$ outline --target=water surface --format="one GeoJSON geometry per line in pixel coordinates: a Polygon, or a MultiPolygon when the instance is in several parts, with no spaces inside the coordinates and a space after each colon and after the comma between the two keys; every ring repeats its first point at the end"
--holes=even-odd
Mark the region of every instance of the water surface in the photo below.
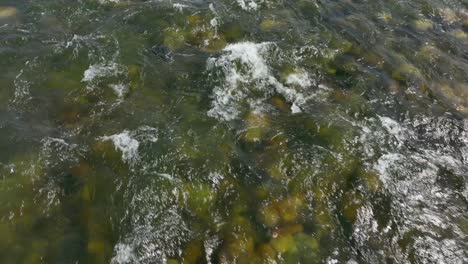
{"type": "Polygon", "coordinates": [[[434,263],[468,263],[468,2],[464,0],[403,0],[399,1],[327,0],[158,0],[0,0],[0,263],[434,263]]]}

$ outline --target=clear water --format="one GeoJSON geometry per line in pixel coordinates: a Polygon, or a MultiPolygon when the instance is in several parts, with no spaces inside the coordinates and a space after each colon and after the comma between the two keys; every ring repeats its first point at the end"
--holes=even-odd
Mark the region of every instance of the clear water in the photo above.
{"type": "Polygon", "coordinates": [[[464,0],[403,0],[399,1],[327,0],[173,0],[147,1],[127,0],[0,0],[0,263],[418,263],[468,263],[468,2],[464,0]]]}

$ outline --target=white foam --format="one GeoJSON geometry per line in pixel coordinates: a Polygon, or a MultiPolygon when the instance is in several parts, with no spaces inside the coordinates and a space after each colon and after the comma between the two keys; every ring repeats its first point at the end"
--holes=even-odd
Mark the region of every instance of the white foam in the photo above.
{"type": "Polygon", "coordinates": [[[114,91],[117,96],[118,96],[119,100],[122,100],[128,91],[128,86],[121,83],[117,84],[111,84],[110,86],[114,91]]]}
{"type": "Polygon", "coordinates": [[[84,71],[83,77],[81,81],[90,83],[94,81],[99,78],[116,75],[120,73],[121,71],[119,66],[115,63],[111,63],[107,64],[103,63],[98,64],[90,65],[88,69],[84,71]]]}
{"type": "Polygon", "coordinates": [[[114,62],[107,62],[103,63],[94,64],[90,65],[88,69],[84,71],[82,80],[81,81],[86,83],[87,90],[93,91],[99,87],[108,87],[113,90],[117,97],[117,103],[122,102],[129,90],[129,85],[127,80],[127,71],[126,67],[114,62]]]}
{"type": "Polygon", "coordinates": [[[207,259],[207,263],[210,264],[212,264],[213,263],[211,258],[213,255],[213,254],[218,247],[221,242],[219,238],[215,236],[210,238],[209,238],[204,241],[205,255],[207,259]]]}
{"type": "Polygon", "coordinates": [[[189,6],[182,4],[178,3],[174,3],[173,6],[173,8],[180,12],[184,12],[182,11],[189,6]]]}
{"type": "Polygon", "coordinates": [[[389,177],[390,173],[388,171],[394,163],[398,161],[399,160],[404,158],[401,154],[395,153],[389,153],[381,156],[378,160],[374,167],[375,170],[379,172],[380,177],[381,181],[385,184],[390,180],[389,177]]]}
{"type": "Polygon", "coordinates": [[[309,87],[312,85],[312,81],[306,72],[302,72],[298,73],[295,73],[291,74],[286,77],[286,84],[291,85],[297,85],[303,88],[309,87]]]}
{"type": "Polygon", "coordinates": [[[126,162],[132,162],[138,159],[138,150],[140,143],[135,139],[131,136],[129,131],[125,130],[125,131],[119,134],[108,136],[101,137],[101,140],[111,140],[113,143],[116,149],[120,150],[122,153],[122,159],[126,162]]]}
{"type": "Polygon", "coordinates": [[[210,25],[214,28],[216,28],[218,26],[218,22],[216,18],[214,18],[210,20],[210,25]]]}
{"type": "Polygon", "coordinates": [[[102,4],[111,3],[119,3],[122,1],[118,0],[98,0],[98,2],[102,4]]]}
{"type": "Polygon", "coordinates": [[[135,250],[130,245],[121,243],[119,243],[115,246],[114,250],[115,254],[111,260],[111,264],[119,264],[134,263],[137,259],[133,252],[135,250]]]}
{"type": "Polygon", "coordinates": [[[403,137],[403,132],[404,130],[402,126],[396,121],[388,117],[386,117],[378,116],[380,121],[381,121],[382,126],[388,131],[388,133],[394,136],[399,139],[403,137]]]}
{"type": "MultiPolygon", "coordinates": [[[[265,61],[262,55],[266,50],[272,43],[268,42],[259,43],[247,42],[241,42],[234,44],[228,45],[224,50],[225,52],[229,52],[229,55],[225,57],[230,61],[239,60],[243,63],[246,64],[252,68],[251,70],[252,76],[255,79],[265,78],[269,76],[269,71],[265,61]]],[[[233,81],[238,81],[234,79],[233,81]]]]}
{"type": "MultiPolygon", "coordinates": [[[[212,108],[208,111],[208,115],[226,121],[232,120],[238,117],[240,105],[243,101],[247,101],[251,108],[261,107],[265,100],[275,92],[281,94],[292,104],[291,111],[295,113],[301,112],[300,106],[307,100],[301,93],[290,87],[284,85],[275,78],[271,73],[266,58],[270,47],[274,43],[267,42],[261,43],[243,42],[228,45],[224,50],[224,54],[218,58],[210,58],[207,63],[207,67],[209,71],[213,71],[220,70],[224,79],[224,83],[214,88],[212,98],[212,108]],[[258,98],[259,93],[263,97],[258,98]]],[[[303,76],[291,77],[290,82],[295,84],[299,83],[301,88],[307,86],[307,79],[303,76]]]]}
{"type": "Polygon", "coordinates": [[[113,143],[116,149],[122,152],[122,161],[132,164],[140,160],[139,150],[139,146],[152,143],[157,142],[158,138],[158,129],[148,126],[142,126],[137,129],[132,131],[125,130],[121,133],[108,136],[103,136],[98,138],[98,140],[106,141],[109,140],[113,143]]]}
{"type": "MultiPolygon", "coordinates": [[[[238,5],[244,10],[248,11],[253,10],[257,10],[259,8],[259,4],[256,1],[252,0],[237,0],[238,5]]],[[[260,0],[259,3],[262,3],[263,1],[264,0],[260,0]]]]}
{"type": "Polygon", "coordinates": [[[238,88],[242,84],[248,83],[249,79],[253,81],[257,81],[268,77],[268,69],[264,60],[260,54],[265,50],[270,43],[262,43],[258,44],[250,42],[239,43],[228,45],[224,50],[226,54],[217,59],[212,59],[208,60],[208,69],[219,68],[225,73],[225,80],[223,85],[216,87],[213,91],[213,99],[212,108],[208,111],[208,115],[214,117],[224,120],[231,120],[236,118],[239,112],[236,104],[247,96],[245,92],[238,88]],[[248,73],[242,73],[234,64],[236,60],[241,62],[245,67],[248,73]]]}

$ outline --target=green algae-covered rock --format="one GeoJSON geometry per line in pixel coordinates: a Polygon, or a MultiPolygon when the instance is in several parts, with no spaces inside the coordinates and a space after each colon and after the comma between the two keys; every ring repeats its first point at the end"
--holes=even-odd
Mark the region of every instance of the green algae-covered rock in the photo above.
{"type": "Polygon", "coordinates": [[[344,39],[336,38],[332,38],[330,42],[330,47],[334,49],[338,49],[342,51],[340,52],[346,53],[350,52],[353,50],[354,44],[349,41],[344,39]]]}
{"type": "Polygon", "coordinates": [[[269,227],[273,227],[277,226],[280,222],[281,219],[280,214],[274,204],[269,204],[260,209],[260,218],[263,223],[267,226],[269,227]]]}
{"type": "Polygon", "coordinates": [[[270,127],[270,120],[265,114],[252,112],[247,115],[247,116],[245,120],[246,127],[246,131],[243,137],[245,141],[249,142],[253,142],[260,141],[267,132],[269,127],[270,127]]]}
{"type": "Polygon", "coordinates": [[[415,28],[419,30],[428,30],[433,28],[433,24],[430,20],[424,19],[420,19],[422,20],[416,20],[413,25],[414,25],[415,28]]]}
{"type": "Polygon", "coordinates": [[[423,76],[420,71],[417,67],[413,65],[408,63],[404,63],[399,66],[396,70],[392,72],[392,77],[397,80],[402,81],[404,81],[411,77],[421,79],[423,79],[423,76]]]}
{"type": "Polygon", "coordinates": [[[92,263],[102,263],[109,259],[109,256],[110,258],[112,252],[112,248],[109,242],[106,241],[101,239],[92,239],[88,241],[87,246],[88,253],[90,254],[92,261],[92,263]]]}
{"type": "Polygon", "coordinates": [[[3,249],[9,248],[9,246],[14,245],[16,242],[17,235],[14,227],[11,223],[2,221],[0,223],[0,234],[2,237],[2,239],[0,239],[0,248],[3,249]]]}
{"type": "Polygon", "coordinates": [[[92,147],[93,154],[97,157],[106,159],[112,162],[121,163],[122,159],[122,155],[115,147],[112,141],[108,140],[97,140],[93,146],[92,147]]]}
{"type": "Polygon", "coordinates": [[[297,234],[295,233],[300,233],[304,231],[304,229],[303,225],[299,224],[293,224],[289,225],[284,225],[274,230],[273,235],[273,237],[279,236],[292,235],[297,234]]]}
{"type": "Polygon", "coordinates": [[[264,135],[264,129],[261,127],[252,127],[247,130],[244,135],[244,140],[248,142],[257,142],[261,140],[263,135],[264,135]]]}
{"type": "Polygon", "coordinates": [[[374,171],[361,171],[363,172],[359,173],[359,176],[365,184],[368,189],[371,193],[374,193],[382,190],[383,186],[383,185],[378,174],[374,171]]]}
{"type": "Polygon", "coordinates": [[[313,221],[315,225],[316,225],[318,230],[317,233],[317,238],[320,239],[323,237],[328,235],[333,229],[336,225],[329,209],[326,201],[321,201],[314,203],[313,210],[313,221]]]}
{"type": "Polygon", "coordinates": [[[283,254],[287,252],[296,252],[297,250],[297,246],[293,236],[291,235],[286,235],[282,236],[279,236],[275,238],[272,239],[270,243],[271,245],[278,253],[283,254]]]}
{"type": "Polygon", "coordinates": [[[218,32],[217,27],[217,22],[216,18],[212,18],[208,16],[205,17],[199,14],[195,14],[187,17],[186,30],[184,34],[185,40],[189,45],[199,47],[203,51],[211,53],[219,52],[225,47],[227,43],[225,37],[222,32],[218,32]]]}
{"type": "Polygon", "coordinates": [[[280,164],[274,164],[267,169],[268,174],[271,178],[279,181],[288,179],[287,178],[287,175],[285,174],[283,170],[280,166],[280,164]]]}
{"type": "MultiPolygon", "coordinates": [[[[35,154],[20,154],[15,156],[12,161],[11,166],[4,171],[3,178],[0,182],[0,199],[8,202],[0,203],[0,215],[7,217],[9,220],[26,228],[31,228],[35,220],[40,214],[41,208],[35,205],[34,198],[37,194],[35,190],[36,186],[35,182],[39,180],[42,175],[43,169],[35,154]]],[[[44,204],[39,205],[44,206],[44,204]]]]}
{"type": "Polygon", "coordinates": [[[295,239],[299,254],[300,255],[301,263],[319,263],[320,244],[319,243],[315,236],[309,235],[302,232],[294,235],[294,239],[295,239]]]}
{"type": "Polygon", "coordinates": [[[28,264],[37,264],[44,263],[44,258],[46,257],[49,244],[47,240],[43,239],[39,239],[32,241],[30,246],[27,255],[26,255],[23,263],[28,264]]]}
{"type": "Polygon", "coordinates": [[[166,260],[166,264],[180,264],[180,262],[176,259],[171,258],[166,260]]]}
{"type": "Polygon", "coordinates": [[[285,22],[276,20],[277,19],[271,18],[267,18],[269,19],[265,19],[260,22],[260,26],[263,30],[268,31],[278,29],[285,26],[286,24],[285,22]]]}
{"type": "Polygon", "coordinates": [[[330,95],[332,100],[341,104],[351,111],[349,115],[360,114],[364,114],[368,112],[368,103],[361,95],[354,92],[343,90],[334,90],[330,95]]]}
{"type": "Polygon", "coordinates": [[[320,245],[319,242],[314,236],[308,235],[302,232],[301,232],[294,235],[294,239],[295,239],[297,244],[301,249],[308,250],[317,251],[320,249],[320,245]]]}
{"type": "Polygon", "coordinates": [[[0,19],[4,19],[11,18],[17,16],[18,12],[18,11],[15,7],[7,6],[0,6],[0,19]]]}
{"type": "Polygon", "coordinates": [[[133,64],[128,66],[128,77],[130,81],[130,89],[133,90],[138,89],[136,88],[142,87],[143,84],[141,76],[141,67],[137,65],[133,64]]]}
{"type": "Polygon", "coordinates": [[[193,213],[199,217],[203,219],[210,219],[213,207],[213,206],[216,201],[216,193],[209,185],[200,183],[190,184],[186,183],[184,186],[183,193],[186,197],[186,204],[189,210],[193,213]]]}
{"type": "Polygon", "coordinates": [[[354,223],[355,222],[357,217],[358,211],[363,205],[364,204],[364,200],[363,196],[359,193],[355,191],[348,191],[341,197],[342,211],[344,216],[350,223],[354,223]]]}
{"type": "Polygon", "coordinates": [[[429,44],[422,45],[418,53],[417,52],[417,56],[422,58],[429,62],[432,62],[439,58],[439,57],[443,55],[443,52],[440,50],[434,45],[432,45],[428,43],[429,44]]]}
{"type": "Polygon", "coordinates": [[[303,202],[301,198],[297,196],[293,196],[279,201],[273,202],[269,204],[264,205],[259,211],[259,217],[264,224],[269,227],[277,226],[281,223],[292,223],[296,221],[303,206],[303,202]]]}
{"type": "Polygon", "coordinates": [[[384,58],[379,54],[380,53],[370,51],[370,52],[365,53],[363,56],[364,61],[368,64],[378,68],[381,69],[383,69],[383,65],[385,62],[384,58]]]}
{"type": "Polygon", "coordinates": [[[440,84],[436,84],[431,87],[431,93],[435,95],[450,108],[460,112],[460,113],[467,114],[468,112],[468,85],[463,83],[455,83],[451,84],[447,83],[442,83],[440,84]]]}
{"type": "Polygon", "coordinates": [[[308,193],[312,187],[308,184],[312,181],[311,180],[314,175],[314,170],[305,165],[295,174],[294,178],[290,179],[288,182],[288,191],[291,195],[296,196],[304,196],[304,193],[308,193]]]}
{"type": "Polygon", "coordinates": [[[337,127],[325,124],[319,126],[317,135],[321,141],[333,147],[338,147],[338,148],[342,145],[343,141],[343,132],[337,127]]]}
{"type": "Polygon", "coordinates": [[[174,51],[179,49],[184,45],[186,40],[185,35],[185,31],[184,33],[181,29],[173,28],[169,28],[164,31],[164,42],[163,40],[164,45],[174,51]]]}
{"type": "Polygon", "coordinates": [[[299,197],[290,197],[281,201],[277,204],[277,208],[281,217],[282,221],[286,223],[295,222],[298,217],[300,211],[303,205],[303,200],[299,197]]]}
{"type": "Polygon", "coordinates": [[[225,240],[225,244],[221,251],[219,256],[222,263],[250,263],[249,261],[255,256],[254,248],[255,250],[255,242],[254,237],[249,234],[251,233],[242,233],[235,236],[230,236],[225,240]]]}
{"type": "Polygon", "coordinates": [[[74,73],[54,72],[49,72],[48,77],[47,85],[52,88],[58,88],[62,89],[77,90],[82,89],[86,86],[81,82],[81,78],[76,76],[74,73]]]}
{"type": "Polygon", "coordinates": [[[227,23],[223,25],[222,25],[219,31],[224,37],[227,43],[233,43],[237,42],[243,38],[246,34],[245,30],[238,24],[240,23],[227,23]]]}
{"type": "Polygon", "coordinates": [[[203,261],[204,253],[203,241],[196,240],[188,243],[184,250],[181,264],[194,264],[199,263],[203,261]]]}
{"type": "Polygon", "coordinates": [[[276,96],[272,98],[271,97],[270,101],[272,105],[273,105],[279,110],[283,112],[291,112],[291,105],[282,97],[276,96]]]}
{"type": "Polygon", "coordinates": [[[252,224],[248,219],[243,216],[237,215],[239,216],[233,216],[231,219],[223,228],[224,237],[225,237],[223,245],[219,253],[219,257],[222,263],[231,263],[235,262],[240,263],[251,263],[247,260],[254,258],[256,256],[255,251],[255,233],[252,224]]]}
{"type": "Polygon", "coordinates": [[[210,33],[212,34],[207,34],[207,38],[202,47],[202,50],[206,52],[213,53],[219,52],[224,49],[227,44],[226,40],[225,40],[224,36],[217,34],[210,33]]]}
{"type": "Polygon", "coordinates": [[[463,218],[459,220],[457,224],[460,229],[461,229],[463,233],[468,235],[468,220],[467,218],[463,218]]]}
{"type": "Polygon", "coordinates": [[[277,251],[272,247],[270,243],[266,243],[268,244],[264,244],[260,245],[258,250],[261,258],[261,263],[276,263],[277,259],[277,251]]]}

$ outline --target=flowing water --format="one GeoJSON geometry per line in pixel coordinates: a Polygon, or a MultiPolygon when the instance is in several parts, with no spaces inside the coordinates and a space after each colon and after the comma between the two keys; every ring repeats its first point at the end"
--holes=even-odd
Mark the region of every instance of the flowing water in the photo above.
{"type": "Polygon", "coordinates": [[[464,0],[217,0],[0,0],[0,263],[351,263],[468,263],[468,2],[464,0]]]}

